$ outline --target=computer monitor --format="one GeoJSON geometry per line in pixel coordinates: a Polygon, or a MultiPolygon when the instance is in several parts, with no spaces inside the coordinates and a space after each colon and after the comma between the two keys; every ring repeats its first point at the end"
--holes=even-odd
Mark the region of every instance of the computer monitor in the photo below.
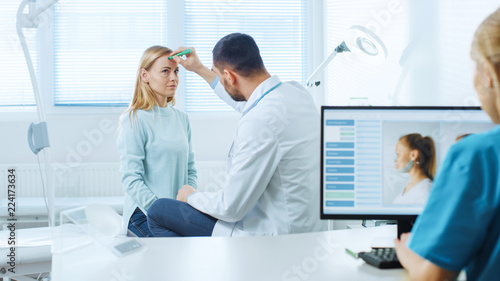
{"type": "Polygon", "coordinates": [[[435,165],[438,172],[449,148],[463,136],[486,131],[494,127],[489,117],[478,107],[343,107],[323,106],[321,117],[321,219],[377,219],[398,221],[398,234],[410,231],[413,223],[424,207],[429,190],[433,188],[431,179],[418,181],[418,186],[413,184],[418,177],[412,171],[405,171],[410,167],[418,167],[417,163],[410,164],[396,158],[396,145],[400,151],[403,146],[398,143],[402,137],[411,134],[418,134],[431,137],[435,148],[435,165]],[[412,187],[408,186],[411,179],[412,187]]]}

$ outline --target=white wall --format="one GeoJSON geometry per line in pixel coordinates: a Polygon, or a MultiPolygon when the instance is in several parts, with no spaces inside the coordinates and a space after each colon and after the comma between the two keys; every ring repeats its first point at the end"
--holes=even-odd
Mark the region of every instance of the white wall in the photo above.
{"type": "MultiPolygon", "coordinates": [[[[119,157],[116,147],[116,129],[119,113],[111,114],[89,115],[47,115],[47,121],[53,163],[69,164],[106,162],[119,162],[119,157]]],[[[196,114],[190,115],[192,130],[192,140],[196,161],[225,161],[240,116],[235,113],[226,113],[218,115],[211,115],[196,114]]],[[[23,163],[36,163],[36,157],[29,149],[27,141],[27,130],[31,122],[39,122],[36,113],[1,113],[0,118],[0,130],[2,138],[0,150],[0,164],[13,165],[23,163]]]]}

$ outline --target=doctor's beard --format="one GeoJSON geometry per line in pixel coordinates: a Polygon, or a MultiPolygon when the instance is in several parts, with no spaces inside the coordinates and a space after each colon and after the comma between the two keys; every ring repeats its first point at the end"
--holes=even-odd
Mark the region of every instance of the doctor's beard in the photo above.
{"type": "Polygon", "coordinates": [[[225,80],[222,84],[224,87],[226,91],[234,101],[240,102],[241,101],[246,101],[245,97],[242,95],[240,91],[225,83],[226,82],[225,80]]]}

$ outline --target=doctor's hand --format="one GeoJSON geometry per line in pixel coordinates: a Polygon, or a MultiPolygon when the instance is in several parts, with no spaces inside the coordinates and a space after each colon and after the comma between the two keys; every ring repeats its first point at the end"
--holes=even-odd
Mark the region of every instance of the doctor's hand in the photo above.
{"type": "Polygon", "coordinates": [[[192,187],[188,185],[184,185],[178,192],[178,194],[176,198],[176,200],[184,202],[188,203],[187,202],[187,197],[192,194],[198,191],[192,187]]]}
{"type": "Polygon", "coordinates": [[[191,53],[186,55],[185,54],[186,58],[185,60],[179,56],[173,56],[173,60],[184,67],[187,70],[192,72],[196,72],[205,67],[202,63],[198,56],[194,47],[180,47],[174,51],[169,55],[173,55],[181,52],[187,49],[191,49],[191,53]]]}
{"type": "MultiPolygon", "coordinates": [[[[217,75],[205,66],[203,64],[199,58],[194,47],[188,47],[191,49],[191,53],[186,55],[186,59],[185,60],[178,56],[173,56],[173,60],[184,67],[188,71],[194,72],[200,76],[210,84],[215,78],[217,75]]],[[[174,51],[169,55],[173,55],[188,49],[187,47],[180,47],[174,51]]]]}

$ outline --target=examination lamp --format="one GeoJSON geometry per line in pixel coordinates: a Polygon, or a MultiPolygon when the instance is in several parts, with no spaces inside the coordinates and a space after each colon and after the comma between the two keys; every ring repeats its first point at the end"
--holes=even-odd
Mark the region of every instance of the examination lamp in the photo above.
{"type": "MultiPolygon", "coordinates": [[[[39,120],[38,124],[31,123],[28,133],[28,143],[33,153],[37,155],[42,150],[45,162],[47,190],[46,195],[44,189],[44,200],[47,193],[48,203],[45,201],[48,212],[48,218],[49,226],[55,226],[54,200],[55,196],[54,189],[52,185],[52,169],[51,162],[50,147],[47,128],[45,119],[46,119],[40,94],[37,80],[32,61],[23,31],[23,28],[38,28],[39,22],[39,17],[42,13],[55,4],[59,0],[49,0],[42,4],[37,8],[37,0],[23,0],[18,9],[16,26],[17,32],[26,61],[35,98],[39,120]],[[28,4],[28,14],[24,13],[25,9],[28,4]]],[[[42,177],[42,187],[44,186],[42,177]]]]}
{"type": "Polygon", "coordinates": [[[346,31],[343,42],[335,48],[325,61],[311,74],[307,80],[307,87],[318,86],[320,85],[320,81],[316,81],[313,83],[314,79],[324,70],[337,54],[345,52],[350,52],[361,60],[371,63],[380,64],[386,60],[387,56],[387,50],[385,45],[379,37],[373,31],[361,26],[353,26],[346,31]]]}

